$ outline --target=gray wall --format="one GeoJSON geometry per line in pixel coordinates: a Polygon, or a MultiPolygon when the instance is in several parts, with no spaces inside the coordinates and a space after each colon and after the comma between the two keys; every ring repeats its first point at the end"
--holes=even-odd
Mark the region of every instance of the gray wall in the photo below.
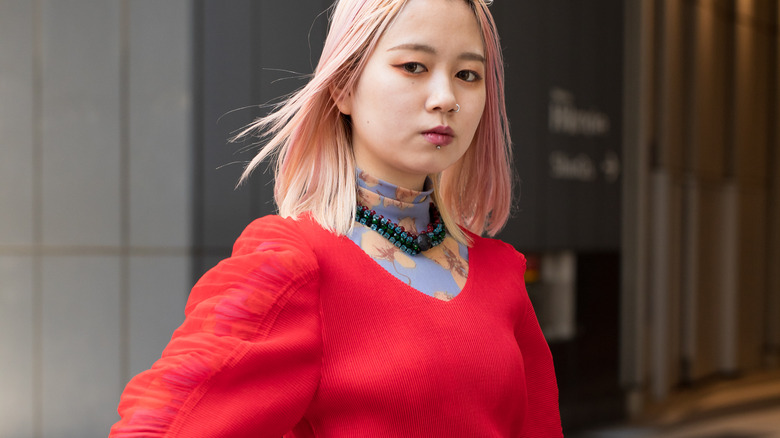
{"type": "Polygon", "coordinates": [[[115,408],[122,388],[131,375],[151,365],[179,321],[190,284],[192,153],[192,6],[189,0],[154,1],[150,0],[0,0],[0,389],[0,437],[104,437],[116,417],[115,408]]]}
{"type": "Polygon", "coordinates": [[[257,105],[298,88],[316,63],[325,32],[327,0],[307,0],[291,8],[284,2],[233,1],[71,0],[0,0],[0,245],[0,407],[0,437],[104,437],[115,420],[119,395],[129,378],[153,364],[182,318],[188,291],[199,275],[229,253],[234,239],[252,219],[273,212],[269,174],[258,174],[248,186],[233,190],[244,163],[254,152],[239,153],[245,145],[226,142],[233,132],[266,111],[257,105]]]}

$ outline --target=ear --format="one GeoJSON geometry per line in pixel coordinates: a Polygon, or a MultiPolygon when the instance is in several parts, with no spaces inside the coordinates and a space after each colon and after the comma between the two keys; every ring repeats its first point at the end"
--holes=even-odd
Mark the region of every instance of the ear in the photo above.
{"type": "Polygon", "coordinates": [[[352,103],[352,93],[341,88],[331,87],[330,92],[332,99],[335,101],[336,105],[341,113],[347,115],[351,115],[352,103]]]}

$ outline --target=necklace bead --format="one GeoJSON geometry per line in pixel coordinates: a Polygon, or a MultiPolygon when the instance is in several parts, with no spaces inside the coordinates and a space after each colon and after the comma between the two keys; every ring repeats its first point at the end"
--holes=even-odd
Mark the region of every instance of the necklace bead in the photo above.
{"type": "Polygon", "coordinates": [[[443,223],[438,210],[433,203],[429,203],[429,213],[431,222],[422,233],[417,234],[407,231],[403,227],[380,215],[366,207],[361,205],[357,205],[355,220],[375,231],[381,235],[398,248],[411,255],[415,255],[439,245],[444,239],[446,235],[446,228],[443,223]]]}

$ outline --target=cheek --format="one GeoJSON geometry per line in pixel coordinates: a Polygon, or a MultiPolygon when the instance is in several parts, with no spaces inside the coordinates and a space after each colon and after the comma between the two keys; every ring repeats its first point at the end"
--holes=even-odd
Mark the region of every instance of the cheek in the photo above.
{"type": "Polygon", "coordinates": [[[369,123],[373,125],[380,123],[388,118],[393,116],[396,110],[393,105],[394,101],[389,94],[385,92],[386,88],[382,86],[382,83],[376,80],[371,80],[362,83],[355,100],[356,108],[358,115],[365,123],[369,123]]]}
{"type": "Polygon", "coordinates": [[[470,147],[473,143],[475,139],[476,132],[482,119],[484,115],[484,102],[480,107],[478,102],[474,102],[475,108],[474,110],[467,113],[465,121],[464,126],[470,133],[471,137],[467,147],[470,147]]]}
{"type": "Polygon", "coordinates": [[[483,116],[485,111],[486,99],[484,94],[474,99],[474,101],[468,104],[474,105],[474,110],[470,112],[470,123],[475,130],[483,116]]]}
{"type": "Polygon", "coordinates": [[[361,118],[364,123],[368,123],[375,129],[382,129],[391,134],[397,134],[399,126],[405,126],[409,123],[409,119],[413,103],[409,101],[408,96],[398,92],[391,92],[387,84],[375,84],[374,88],[366,91],[361,100],[361,118]]]}

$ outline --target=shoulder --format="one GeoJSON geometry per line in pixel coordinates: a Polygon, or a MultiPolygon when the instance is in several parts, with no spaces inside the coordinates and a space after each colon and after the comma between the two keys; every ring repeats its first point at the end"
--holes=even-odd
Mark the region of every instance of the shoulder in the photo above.
{"type": "Polygon", "coordinates": [[[273,301],[299,289],[304,285],[316,283],[319,275],[319,267],[317,259],[308,242],[302,235],[295,220],[272,216],[267,216],[256,220],[246,227],[234,244],[232,256],[223,260],[203,275],[193,289],[187,307],[189,309],[204,301],[224,294],[247,296],[259,293],[264,297],[262,301],[273,301]]]}
{"type": "Polygon", "coordinates": [[[256,219],[245,228],[233,246],[233,256],[240,256],[274,248],[302,252],[311,252],[311,247],[303,230],[306,225],[304,219],[285,218],[275,215],[270,215],[256,219]]]}
{"type": "Polygon", "coordinates": [[[524,270],[526,266],[526,259],[524,255],[515,249],[512,245],[498,239],[485,237],[477,235],[469,231],[465,231],[473,243],[472,246],[473,250],[478,252],[486,258],[486,259],[507,262],[514,264],[519,268],[524,270]]]}
{"type": "Polygon", "coordinates": [[[250,264],[254,265],[271,262],[276,268],[287,272],[290,277],[298,274],[310,274],[317,271],[317,258],[313,249],[309,230],[311,222],[305,218],[298,219],[281,217],[276,215],[270,215],[255,220],[247,226],[235,242],[231,259],[247,259],[250,264]]]}

